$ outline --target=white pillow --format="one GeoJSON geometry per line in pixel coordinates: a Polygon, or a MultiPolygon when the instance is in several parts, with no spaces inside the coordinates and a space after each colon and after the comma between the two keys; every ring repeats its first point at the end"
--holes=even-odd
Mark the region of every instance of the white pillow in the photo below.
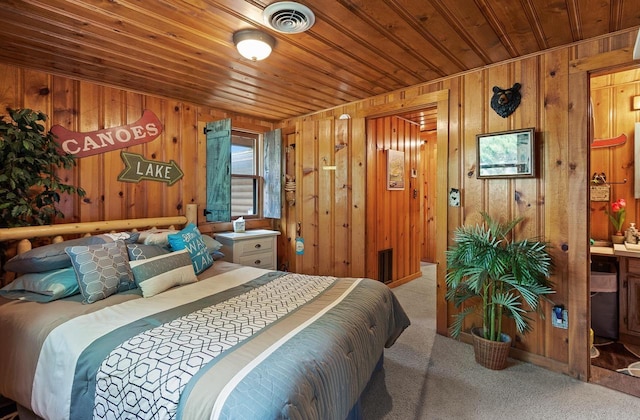
{"type": "Polygon", "coordinates": [[[191,258],[186,248],[185,250],[173,252],[146,259],[130,261],[131,269],[136,283],[142,291],[144,297],[150,297],[176,286],[196,282],[197,278],[192,263],[191,258]]]}

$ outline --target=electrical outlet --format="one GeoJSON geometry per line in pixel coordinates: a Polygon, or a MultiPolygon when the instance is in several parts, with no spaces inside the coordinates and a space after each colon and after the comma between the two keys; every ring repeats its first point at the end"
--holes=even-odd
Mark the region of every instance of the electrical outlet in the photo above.
{"type": "Polygon", "coordinates": [[[568,311],[561,306],[554,306],[552,309],[552,315],[551,313],[552,321],[552,325],[557,328],[568,329],[568,311]]]}

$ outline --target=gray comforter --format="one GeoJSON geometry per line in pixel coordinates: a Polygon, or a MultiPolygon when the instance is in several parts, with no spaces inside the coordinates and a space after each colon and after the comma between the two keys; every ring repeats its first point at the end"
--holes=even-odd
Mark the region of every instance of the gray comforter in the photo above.
{"type": "Polygon", "coordinates": [[[380,282],[366,279],[323,277],[269,271],[215,263],[216,269],[200,274],[200,282],[172,289],[146,300],[135,293],[116,295],[91,305],[83,305],[74,298],[43,304],[15,301],[0,306],[0,336],[5,338],[0,350],[0,392],[45,418],[180,418],[189,419],[222,418],[272,419],[279,418],[319,419],[343,419],[361,394],[385,347],[389,347],[409,324],[409,320],[389,288],[380,282]]]}

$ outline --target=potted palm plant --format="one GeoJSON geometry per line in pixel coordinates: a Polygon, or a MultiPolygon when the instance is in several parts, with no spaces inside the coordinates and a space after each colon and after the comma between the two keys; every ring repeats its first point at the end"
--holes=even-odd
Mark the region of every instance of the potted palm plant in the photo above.
{"type": "Polygon", "coordinates": [[[544,317],[539,304],[540,299],[554,292],[549,279],[552,263],[546,242],[534,240],[514,240],[512,231],[524,218],[519,218],[506,222],[500,222],[493,219],[486,213],[482,213],[484,223],[473,226],[459,226],[454,233],[454,245],[446,253],[447,268],[446,281],[447,288],[446,299],[453,302],[456,308],[461,309],[455,316],[449,333],[456,339],[461,333],[467,316],[480,310],[482,318],[482,328],[471,328],[476,361],[482,365],[492,369],[503,369],[506,365],[511,339],[507,334],[503,333],[503,317],[513,318],[518,333],[527,333],[531,328],[529,313],[537,312],[544,317]],[[499,354],[494,354],[493,350],[498,350],[499,354]]]}

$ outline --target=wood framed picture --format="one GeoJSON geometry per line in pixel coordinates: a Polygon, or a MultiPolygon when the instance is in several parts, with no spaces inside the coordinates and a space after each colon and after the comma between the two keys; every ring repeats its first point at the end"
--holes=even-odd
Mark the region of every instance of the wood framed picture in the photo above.
{"type": "Polygon", "coordinates": [[[404,152],[390,149],[387,152],[387,190],[404,190],[405,186],[405,171],[404,152]]]}
{"type": "Polygon", "coordinates": [[[477,143],[477,178],[502,178],[535,177],[535,128],[530,128],[476,135],[477,143]]]}

